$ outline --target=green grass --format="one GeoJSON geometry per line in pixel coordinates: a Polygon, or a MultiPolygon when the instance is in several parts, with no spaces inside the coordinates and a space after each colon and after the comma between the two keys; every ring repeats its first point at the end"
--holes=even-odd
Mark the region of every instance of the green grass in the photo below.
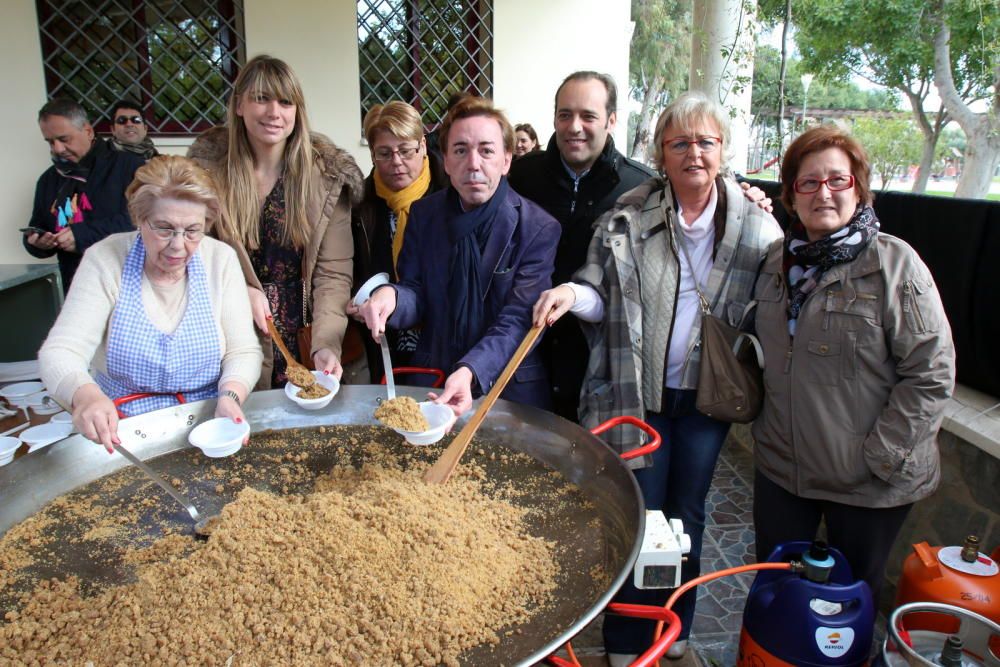
{"type": "MultiPolygon", "coordinates": [[[[932,195],[944,197],[954,197],[953,192],[943,191],[939,191],[927,190],[924,194],[928,195],[932,195]]],[[[987,200],[1000,201],[1000,193],[989,193],[986,198],[987,200]]]]}

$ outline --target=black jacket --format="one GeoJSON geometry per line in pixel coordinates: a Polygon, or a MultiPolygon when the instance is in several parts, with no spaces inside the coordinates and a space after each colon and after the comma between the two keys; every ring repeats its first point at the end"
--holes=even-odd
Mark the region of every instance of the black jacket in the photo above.
{"type": "MultiPolygon", "coordinates": [[[[28,253],[35,257],[47,258],[57,254],[64,290],[68,290],[74,274],[85,250],[112,233],[134,231],[127,209],[125,190],[132,181],[136,170],[146,162],[142,157],[128,152],[119,152],[112,149],[105,140],[98,139],[91,150],[94,154],[94,161],[86,183],[82,188],[92,206],[91,210],[82,211],[84,221],[70,225],[76,243],[76,252],[69,252],[40,249],[27,243],[27,235],[23,235],[22,242],[28,253]]],[[[41,175],[37,181],[30,225],[52,232],[57,232],[57,217],[52,211],[55,200],[66,181],[52,165],[41,175]]]]}
{"type": "Polygon", "coordinates": [[[573,273],[585,263],[588,246],[593,235],[593,225],[597,218],[610,209],[620,196],[655,175],[652,170],[624,156],[616,150],[613,139],[609,136],[603,152],[587,174],[581,179],[578,191],[574,193],[574,184],[561,158],[553,135],[545,151],[532,152],[513,162],[508,181],[518,193],[540,205],[562,225],[562,234],[556,258],[553,285],[569,281],[573,273]]]}
{"type": "MultiPolygon", "coordinates": [[[[554,134],[545,151],[532,152],[513,162],[508,180],[519,194],[536,202],[561,223],[562,233],[556,256],[552,283],[556,285],[569,281],[574,273],[585,263],[595,221],[613,206],[621,195],[646,181],[654,172],[641,164],[625,157],[615,149],[613,139],[609,136],[603,152],[587,174],[580,181],[578,190],[574,193],[574,183],[560,157],[554,134]]],[[[548,369],[552,385],[553,411],[566,419],[577,421],[579,398],[590,350],[575,317],[563,316],[546,334],[541,343],[541,356],[548,369]]]]}

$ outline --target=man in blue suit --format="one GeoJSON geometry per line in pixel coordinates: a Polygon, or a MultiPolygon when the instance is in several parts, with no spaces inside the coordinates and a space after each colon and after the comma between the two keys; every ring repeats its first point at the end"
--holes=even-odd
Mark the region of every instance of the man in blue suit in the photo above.
{"type": "MultiPolygon", "coordinates": [[[[430,395],[436,402],[448,404],[458,416],[470,408],[473,398],[489,390],[532,325],[531,309],[541,292],[549,288],[561,226],[540,207],[516,194],[506,183],[515,141],[512,124],[487,100],[470,96],[452,107],[439,129],[445,169],[451,181],[450,187],[413,203],[398,266],[399,283],[378,288],[358,311],[377,340],[388,326],[401,329],[422,325],[420,340],[411,360],[412,365],[444,369],[448,375],[441,396],[430,395]]],[[[546,372],[536,348],[527,356],[504,391],[504,398],[549,409],[550,391],[546,372]]]]}

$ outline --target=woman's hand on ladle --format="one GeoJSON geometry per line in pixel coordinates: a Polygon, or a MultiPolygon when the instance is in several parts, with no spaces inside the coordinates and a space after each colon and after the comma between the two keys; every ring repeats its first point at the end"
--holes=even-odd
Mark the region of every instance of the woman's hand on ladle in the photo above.
{"type": "Polygon", "coordinates": [[[121,444],[117,432],[119,418],[115,405],[101,390],[97,384],[89,383],[77,389],[72,398],[74,428],[87,439],[104,446],[109,453],[113,453],[115,444],[121,444]]]}
{"type": "Polygon", "coordinates": [[[533,325],[537,327],[550,326],[572,308],[576,301],[576,292],[567,284],[563,284],[554,288],[543,291],[533,308],[532,317],[533,325]]]}
{"type": "Polygon", "coordinates": [[[270,335],[268,331],[267,318],[271,316],[270,306],[266,296],[262,290],[248,285],[248,296],[250,301],[252,316],[255,324],[266,336],[270,335]]]}

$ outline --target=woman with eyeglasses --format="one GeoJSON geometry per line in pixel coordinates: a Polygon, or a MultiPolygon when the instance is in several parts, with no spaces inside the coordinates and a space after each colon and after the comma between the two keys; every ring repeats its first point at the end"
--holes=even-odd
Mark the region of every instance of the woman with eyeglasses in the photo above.
{"type": "MultiPolygon", "coordinates": [[[[381,272],[387,272],[393,281],[397,280],[396,266],[405,235],[411,204],[448,186],[448,178],[437,154],[428,151],[422,119],[418,111],[409,104],[397,100],[372,107],[364,118],[363,130],[370,149],[374,167],[364,184],[364,198],[356,208],[353,223],[355,250],[354,292],[369,278],[381,272]]],[[[352,325],[348,338],[360,352],[363,343],[366,354],[369,376],[362,381],[378,382],[384,371],[379,348],[362,324],[352,325]]],[[[416,347],[419,329],[394,330],[387,331],[394,365],[405,366],[416,347]]],[[[359,358],[359,364],[351,364],[351,371],[362,372],[363,358],[359,358]]],[[[349,313],[356,314],[357,308],[349,303],[349,313]]]]}
{"type": "Polygon", "coordinates": [[[177,156],[159,156],[138,169],[126,192],[129,214],[139,231],[112,235],[87,250],[58,317],[38,355],[45,386],[62,405],[71,406],[75,429],[111,450],[117,442],[118,410],[128,417],[172,405],[181,397],[187,402],[217,397],[215,416],[243,420],[241,405],[256,383],[260,372],[261,349],[253,330],[245,282],[236,254],[230,247],[205,235],[219,219],[220,202],[212,177],[191,160],[177,156]],[[115,400],[136,394],[153,395],[121,404],[116,410],[115,400]]]}
{"type": "Polygon", "coordinates": [[[361,197],[362,174],[351,156],[321,135],[310,131],[301,85],[291,68],[278,58],[263,55],[253,58],[240,71],[227,104],[227,125],[207,131],[193,144],[188,153],[218,178],[224,207],[217,237],[235,247],[245,274],[254,320],[265,340],[260,389],[285,383],[286,362],[269,339],[267,320],[271,318],[292,354],[300,351],[298,332],[311,323],[311,347],[298,355],[301,363],[332,375],[341,376],[341,346],[347,324],[345,310],[352,282],[351,206],[361,197]]]}
{"type": "Polygon", "coordinates": [[[888,553],[913,503],[935,491],[940,475],[936,437],[955,378],[954,352],[949,325],[932,275],[913,249],[901,240],[881,232],[872,204],[869,161],[859,141],[834,126],[825,125],[805,131],[788,148],[782,164],[782,202],[791,215],[791,224],[783,239],[771,247],[756,284],[756,330],[765,353],[765,402],[753,427],[755,467],[754,508],[757,560],[764,561],[778,544],[794,540],[813,540],[823,519],[828,543],[845,554],[856,579],[868,581],[877,600],[888,553]]]}
{"type": "MultiPolygon", "coordinates": [[[[737,327],[751,298],[756,272],[767,248],[781,233],[776,221],[758,204],[750,201],[724,167],[729,131],[728,113],[701,93],[689,92],[678,97],[657,119],[654,154],[662,173],[623,195],[611,210],[597,221],[586,264],[574,275],[574,281],[544,293],[534,308],[535,323],[552,322],[569,311],[581,319],[591,350],[581,396],[580,423],[589,428],[617,415],[633,415],[652,425],[663,436],[663,445],[635,471],[647,508],[682,520],[692,548],[681,570],[684,582],[699,575],[706,500],[716,462],[730,425],[697,412],[695,405],[700,353],[701,292],[715,315],[737,327]]],[[[627,664],[651,645],[655,623],[608,615],[604,622],[605,647],[612,665],[627,664]]],[[[696,589],[682,596],[675,607],[683,626],[668,656],[683,656],[695,613],[696,589]]],[[[628,579],[616,601],[663,605],[669,591],[636,590],[628,579]]],[[[641,445],[639,430],[627,429],[609,441],[620,450],[641,445]]]]}

